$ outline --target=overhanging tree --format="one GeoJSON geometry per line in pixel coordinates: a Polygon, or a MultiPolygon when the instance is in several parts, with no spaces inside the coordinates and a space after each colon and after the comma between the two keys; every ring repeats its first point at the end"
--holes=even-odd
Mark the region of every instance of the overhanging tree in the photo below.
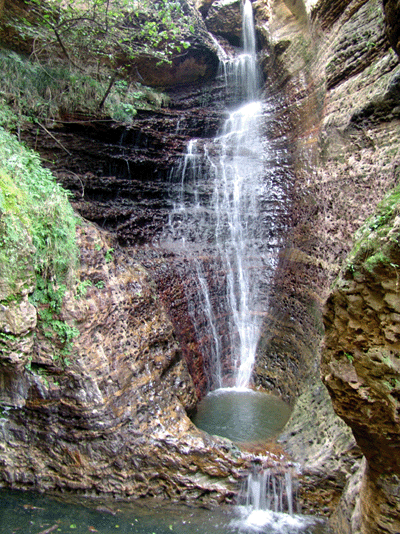
{"type": "Polygon", "coordinates": [[[34,47],[33,51],[36,56],[47,55],[57,49],[72,66],[84,71],[86,66],[96,61],[99,75],[109,76],[109,84],[98,106],[102,108],[116,80],[134,68],[136,58],[142,54],[148,54],[156,58],[159,64],[171,62],[172,57],[180,54],[190,46],[186,36],[195,31],[190,18],[179,1],[163,0],[79,0],[72,1],[61,0],[24,0],[33,17],[24,19],[27,32],[32,31],[34,47]],[[37,28],[41,30],[38,37],[37,28]]]}

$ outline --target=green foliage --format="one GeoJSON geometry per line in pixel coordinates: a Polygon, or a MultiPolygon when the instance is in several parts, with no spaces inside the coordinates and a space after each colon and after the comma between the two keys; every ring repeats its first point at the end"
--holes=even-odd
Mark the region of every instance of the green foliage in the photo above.
{"type": "Polygon", "coordinates": [[[61,344],[61,351],[68,351],[73,340],[78,333],[77,329],[60,320],[59,315],[67,285],[72,283],[74,270],[77,265],[78,252],[75,231],[76,218],[68,201],[68,195],[56,182],[50,171],[42,167],[38,155],[20,144],[15,137],[0,128],[0,275],[3,285],[9,288],[11,294],[17,283],[29,279],[32,286],[36,282],[36,288],[30,300],[38,309],[39,325],[47,337],[58,339],[61,344]]]}
{"type": "MultiPolygon", "coordinates": [[[[90,114],[98,113],[99,102],[106,91],[109,84],[109,77],[105,75],[99,77],[95,71],[89,69],[83,72],[71,65],[64,66],[47,64],[43,65],[38,62],[32,62],[11,51],[0,51],[0,69],[3,75],[0,79],[0,94],[7,95],[7,99],[13,102],[14,112],[6,104],[6,97],[0,98],[0,125],[10,130],[15,130],[20,122],[22,116],[32,121],[50,119],[59,120],[65,112],[71,113],[80,112],[90,114]]],[[[116,120],[131,122],[139,109],[152,109],[159,108],[168,101],[168,97],[162,92],[150,89],[138,83],[129,83],[124,80],[117,80],[109,94],[102,112],[116,120]]]]}
{"type": "Polygon", "coordinates": [[[57,285],[52,281],[38,276],[35,290],[30,299],[31,303],[35,305],[38,310],[39,325],[46,338],[53,340],[57,338],[61,346],[60,354],[64,355],[70,352],[73,340],[76,337],[80,335],[78,329],[59,319],[62,304],[66,289],[66,285],[63,284],[57,285]]]}
{"type": "Polygon", "coordinates": [[[51,282],[38,276],[35,290],[30,300],[35,306],[45,306],[40,313],[45,317],[47,313],[58,314],[60,313],[62,304],[66,289],[66,285],[63,284],[56,286],[51,282]]]}
{"type": "Polygon", "coordinates": [[[355,244],[353,249],[349,256],[347,263],[347,268],[350,273],[358,272],[361,264],[367,271],[372,272],[378,265],[397,270],[400,266],[391,259],[391,252],[393,245],[398,246],[400,243],[400,231],[398,227],[394,230],[394,225],[397,217],[400,213],[400,185],[389,192],[376,208],[375,212],[365,223],[355,235],[355,244]]]}
{"type": "Polygon", "coordinates": [[[113,248],[111,248],[107,250],[105,254],[105,261],[108,263],[112,261],[113,253],[114,255],[115,249],[113,248]]]}
{"type": "MultiPolygon", "coordinates": [[[[20,119],[16,113],[7,105],[5,99],[0,96],[0,126],[3,127],[9,131],[15,131],[19,127],[20,119]]],[[[1,78],[0,80],[0,88],[1,86],[1,78]]]]}
{"type": "Polygon", "coordinates": [[[18,247],[27,248],[26,242],[30,240],[34,249],[33,254],[34,270],[45,278],[66,279],[77,263],[77,249],[75,235],[76,218],[68,201],[68,195],[56,182],[50,171],[42,167],[38,154],[24,147],[11,135],[0,127],[0,208],[2,216],[0,220],[0,258],[3,265],[8,265],[11,270],[18,266],[12,264],[18,256],[18,247]]]}
{"type": "Polygon", "coordinates": [[[93,283],[89,280],[86,280],[79,282],[77,288],[76,299],[79,299],[85,297],[87,293],[87,289],[92,286],[93,286],[93,283]]]}
{"type": "MultiPolygon", "coordinates": [[[[102,96],[97,104],[102,108],[112,86],[118,78],[134,71],[135,61],[139,54],[151,55],[161,63],[171,63],[171,59],[189,47],[187,36],[194,32],[194,26],[189,14],[185,13],[180,2],[167,0],[142,0],[135,2],[128,0],[77,0],[69,2],[62,0],[24,0],[28,10],[28,16],[22,16],[11,23],[25,42],[33,42],[32,56],[48,65],[51,57],[57,58],[62,54],[69,64],[79,71],[86,72],[89,65],[97,72],[92,78],[92,83],[107,84],[102,96]]],[[[38,66],[34,65],[34,75],[46,81],[52,74],[44,69],[39,73],[38,66]]],[[[131,110],[120,110],[131,117],[131,110]]],[[[50,79],[49,88],[53,85],[50,79]]],[[[133,106],[133,102],[126,102],[133,106]]],[[[75,90],[75,85],[70,90],[75,90]]]]}
{"type": "Polygon", "coordinates": [[[350,363],[353,363],[354,359],[354,356],[351,354],[346,352],[345,354],[344,352],[344,354],[350,363]]]}

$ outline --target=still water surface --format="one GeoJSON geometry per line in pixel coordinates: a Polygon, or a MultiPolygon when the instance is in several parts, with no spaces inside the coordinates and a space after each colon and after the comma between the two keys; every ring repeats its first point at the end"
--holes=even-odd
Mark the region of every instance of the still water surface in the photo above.
{"type": "Polygon", "coordinates": [[[53,532],[59,534],[87,534],[91,532],[102,534],[249,534],[257,533],[270,534],[328,534],[326,527],[321,521],[303,516],[290,516],[286,514],[275,514],[269,511],[257,512],[248,510],[244,507],[226,506],[210,510],[173,504],[155,507],[154,501],[140,501],[140,505],[136,503],[115,503],[102,510],[100,504],[82,499],[76,502],[51,498],[32,493],[22,493],[14,491],[0,490],[0,534],[43,534],[53,532]]]}
{"type": "Polygon", "coordinates": [[[248,389],[228,388],[221,388],[210,393],[198,404],[198,409],[193,421],[197,427],[213,435],[218,435],[239,443],[264,441],[276,435],[285,425],[290,415],[291,409],[285,402],[273,395],[248,389]]]}

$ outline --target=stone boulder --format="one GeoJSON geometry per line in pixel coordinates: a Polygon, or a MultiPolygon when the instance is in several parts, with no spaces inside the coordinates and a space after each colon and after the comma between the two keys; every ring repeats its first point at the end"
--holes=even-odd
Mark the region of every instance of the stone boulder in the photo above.
{"type": "Polygon", "coordinates": [[[215,0],[208,11],[205,21],[208,30],[212,33],[228,40],[232,44],[236,46],[240,45],[242,31],[241,0],[215,0]]]}
{"type": "MultiPolygon", "coordinates": [[[[178,54],[172,58],[171,63],[160,63],[159,58],[151,54],[140,54],[136,59],[133,67],[130,72],[130,77],[135,80],[151,87],[167,88],[181,86],[187,84],[203,82],[215,75],[218,65],[218,59],[215,50],[210,43],[201,42],[197,40],[186,50],[182,54],[178,54]]],[[[121,65],[127,61],[123,58],[120,59],[121,65]]]]}
{"type": "Polygon", "coordinates": [[[194,5],[195,3],[195,6],[200,12],[203,16],[204,17],[206,17],[208,11],[212,4],[214,0],[195,0],[194,5]]]}

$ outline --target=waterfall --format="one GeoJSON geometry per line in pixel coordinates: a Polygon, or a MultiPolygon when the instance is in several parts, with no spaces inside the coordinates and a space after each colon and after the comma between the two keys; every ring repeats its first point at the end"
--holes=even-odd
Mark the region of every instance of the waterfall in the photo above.
{"type": "Polygon", "coordinates": [[[253,469],[249,474],[242,489],[240,505],[238,507],[239,520],[233,520],[233,526],[238,527],[239,532],[261,532],[271,534],[298,534],[305,531],[319,523],[319,519],[294,514],[293,478],[290,470],[276,470],[272,468],[264,468],[259,465],[253,465],[253,469]]]}
{"type": "Polygon", "coordinates": [[[243,49],[232,58],[220,48],[221,77],[226,81],[228,92],[236,102],[235,107],[227,112],[227,117],[215,139],[193,139],[188,143],[186,154],[171,176],[171,190],[175,191],[172,210],[162,245],[185,257],[186,268],[191,269],[196,287],[196,301],[190,300],[189,308],[198,338],[208,342],[207,355],[210,389],[232,386],[244,388],[249,386],[260,335],[261,318],[267,307],[267,279],[276,260],[265,237],[271,234],[272,215],[281,194],[278,187],[272,188],[273,170],[266,170],[266,162],[272,158],[261,134],[261,128],[266,119],[266,104],[259,99],[260,77],[256,55],[256,43],[251,1],[246,0],[242,7],[243,19],[243,49]]]}
{"type": "Polygon", "coordinates": [[[251,508],[254,511],[272,511],[276,513],[288,513],[293,516],[293,484],[291,472],[287,470],[283,472],[276,472],[269,468],[265,469],[253,467],[246,480],[242,493],[242,500],[244,505],[251,508]]]}

